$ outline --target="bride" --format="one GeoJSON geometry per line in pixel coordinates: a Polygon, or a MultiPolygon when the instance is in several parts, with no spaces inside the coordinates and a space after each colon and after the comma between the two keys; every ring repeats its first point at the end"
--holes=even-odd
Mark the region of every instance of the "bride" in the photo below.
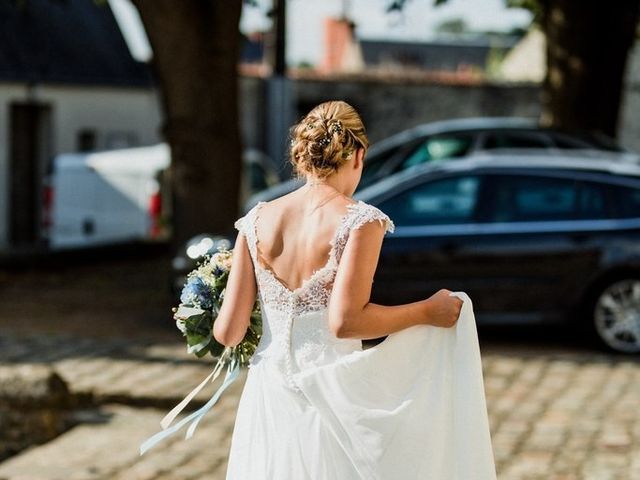
{"type": "Polygon", "coordinates": [[[365,128],[355,109],[341,100],[319,104],[291,129],[290,159],[297,174],[307,181],[297,190],[269,202],[260,202],[235,223],[238,232],[224,302],[214,325],[214,338],[229,347],[243,340],[257,293],[262,307],[263,335],[250,365],[237,412],[226,473],[227,480],[334,480],[379,479],[488,480],[496,478],[485,399],[480,355],[471,299],[464,293],[442,289],[426,299],[403,305],[385,306],[369,302],[372,284],[385,231],[394,232],[394,222],[378,208],[352,198],[361,176],[368,146],[365,128]],[[374,346],[363,350],[361,339],[388,338],[374,346]]]}

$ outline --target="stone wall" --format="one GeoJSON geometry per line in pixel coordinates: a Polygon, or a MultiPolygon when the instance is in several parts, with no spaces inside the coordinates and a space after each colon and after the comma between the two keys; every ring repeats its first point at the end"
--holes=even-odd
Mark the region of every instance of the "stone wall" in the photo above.
{"type": "Polygon", "coordinates": [[[342,99],[353,105],[361,114],[367,128],[370,141],[374,142],[418,124],[444,119],[479,116],[514,116],[535,117],[539,116],[538,87],[534,85],[513,86],[491,85],[452,85],[429,83],[354,81],[336,83],[319,80],[300,80],[294,83],[294,97],[296,101],[296,116],[301,116],[318,103],[332,99],[342,99]]]}
{"type": "Polygon", "coordinates": [[[52,439],[70,427],[71,423],[67,414],[68,410],[76,404],[76,399],[70,393],[66,383],[55,371],[46,366],[24,364],[17,366],[0,366],[0,461],[5,459],[32,445],[43,443],[52,439]]]}
{"type": "MultiPolygon", "coordinates": [[[[468,117],[503,116],[538,117],[540,109],[539,100],[539,86],[535,84],[481,84],[465,85],[397,79],[385,81],[373,78],[317,78],[295,78],[289,81],[293,110],[285,115],[296,121],[306,114],[312,107],[324,101],[335,99],[342,99],[353,105],[361,114],[366,125],[369,138],[372,143],[398,132],[419,124],[446,119],[468,117]]],[[[266,80],[258,77],[242,76],[241,80],[240,93],[241,127],[245,146],[257,148],[270,154],[266,136],[268,120],[266,116],[265,84],[266,80]]],[[[287,139],[283,137],[282,142],[285,149],[287,139]]]]}
{"type": "MultiPolygon", "coordinates": [[[[517,83],[449,84],[445,82],[429,81],[358,79],[346,77],[341,79],[301,78],[289,80],[294,104],[290,117],[298,120],[314,106],[321,102],[332,99],[343,99],[356,107],[361,114],[367,128],[370,141],[374,142],[410,127],[423,123],[452,118],[498,116],[538,117],[540,113],[540,85],[536,83],[517,83]]],[[[242,127],[245,145],[268,151],[264,134],[267,121],[264,96],[264,78],[245,76],[241,78],[241,109],[242,127]]],[[[632,54],[627,74],[619,128],[619,143],[633,150],[640,151],[640,43],[632,54]]]]}

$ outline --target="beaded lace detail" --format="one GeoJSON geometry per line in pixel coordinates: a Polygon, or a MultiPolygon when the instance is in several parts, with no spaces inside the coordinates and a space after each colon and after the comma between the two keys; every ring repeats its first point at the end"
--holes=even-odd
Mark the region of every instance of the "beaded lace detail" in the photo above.
{"type": "Polygon", "coordinates": [[[342,253],[346,245],[350,231],[359,227],[370,221],[378,220],[384,223],[387,232],[393,232],[395,227],[391,219],[379,209],[360,200],[347,206],[347,211],[342,217],[339,225],[330,242],[331,247],[328,260],[323,266],[313,272],[309,278],[305,279],[300,287],[291,290],[276,278],[271,270],[260,265],[257,260],[257,245],[256,222],[260,207],[266,202],[261,201],[249,211],[246,215],[235,222],[235,227],[247,237],[249,249],[252,257],[259,291],[265,304],[282,311],[289,310],[293,304],[295,314],[327,308],[333,282],[342,253]]]}
{"type": "MultiPolygon", "coordinates": [[[[327,262],[302,282],[301,286],[293,290],[285,286],[270,269],[261,266],[257,260],[257,242],[256,221],[261,207],[265,202],[261,201],[242,217],[235,222],[236,229],[245,235],[254,266],[258,290],[262,304],[269,310],[275,310],[285,314],[286,321],[284,325],[266,325],[270,336],[275,341],[280,343],[284,353],[283,361],[288,383],[295,390],[299,390],[293,380],[293,370],[291,354],[291,337],[294,318],[307,313],[320,311],[327,308],[339,262],[348,239],[350,231],[358,228],[370,221],[381,221],[385,227],[385,231],[393,232],[395,227],[391,219],[379,209],[362,201],[358,201],[348,205],[330,242],[330,250],[327,262]]],[[[329,337],[328,325],[311,324],[305,323],[302,331],[296,331],[296,351],[298,358],[302,359],[321,354],[326,347],[333,339],[329,337]]],[[[269,348],[268,357],[274,350],[269,348]]]]}

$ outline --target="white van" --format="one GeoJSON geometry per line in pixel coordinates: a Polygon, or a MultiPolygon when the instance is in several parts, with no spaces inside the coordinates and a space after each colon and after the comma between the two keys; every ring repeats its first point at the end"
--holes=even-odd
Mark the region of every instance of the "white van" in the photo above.
{"type": "MultiPolygon", "coordinates": [[[[52,172],[44,186],[43,225],[43,235],[51,249],[73,248],[133,241],[167,241],[171,235],[171,200],[169,170],[171,162],[170,147],[166,142],[151,146],[93,152],[60,154],[54,158],[52,172]]],[[[281,181],[279,173],[268,156],[256,149],[248,148],[243,151],[244,172],[240,192],[241,202],[245,202],[248,197],[281,181]]]]}
{"type": "Polygon", "coordinates": [[[168,188],[170,184],[167,178],[170,161],[170,147],[165,143],[151,146],[81,153],[61,154],[54,158],[51,175],[45,188],[44,223],[44,235],[51,249],[71,248],[140,240],[157,241],[167,240],[170,235],[170,194],[168,188]]]}

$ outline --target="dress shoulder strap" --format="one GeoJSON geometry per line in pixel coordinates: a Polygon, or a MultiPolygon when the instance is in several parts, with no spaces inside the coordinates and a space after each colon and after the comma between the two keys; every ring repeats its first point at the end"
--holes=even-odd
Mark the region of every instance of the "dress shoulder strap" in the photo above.
{"type": "Polygon", "coordinates": [[[380,209],[361,200],[352,205],[352,214],[348,216],[347,226],[349,231],[358,228],[371,221],[380,221],[385,228],[385,232],[393,233],[395,226],[392,220],[380,209]]]}
{"type": "Polygon", "coordinates": [[[255,264],[257,254],[256,247],[257,242],[255,225],[258,209],[264,202],[260,201],[245,214],[234,222],[234,226],[239,232],[245,236],[251,256],[255,264]]]}
{"type": "Polygon", "coordinates": [[[393,233],[395,229],[394,222],[382,211],[376,207],[361,200],[354,203],[350,204],[346,213],[343,217],[339,228],[332,243],[335,255],[336,263],[340,259],[350,233],[353,230],[359,228],[369,222],[376,221],[380,221],[385,228],[385,232],[393,233]]]}

